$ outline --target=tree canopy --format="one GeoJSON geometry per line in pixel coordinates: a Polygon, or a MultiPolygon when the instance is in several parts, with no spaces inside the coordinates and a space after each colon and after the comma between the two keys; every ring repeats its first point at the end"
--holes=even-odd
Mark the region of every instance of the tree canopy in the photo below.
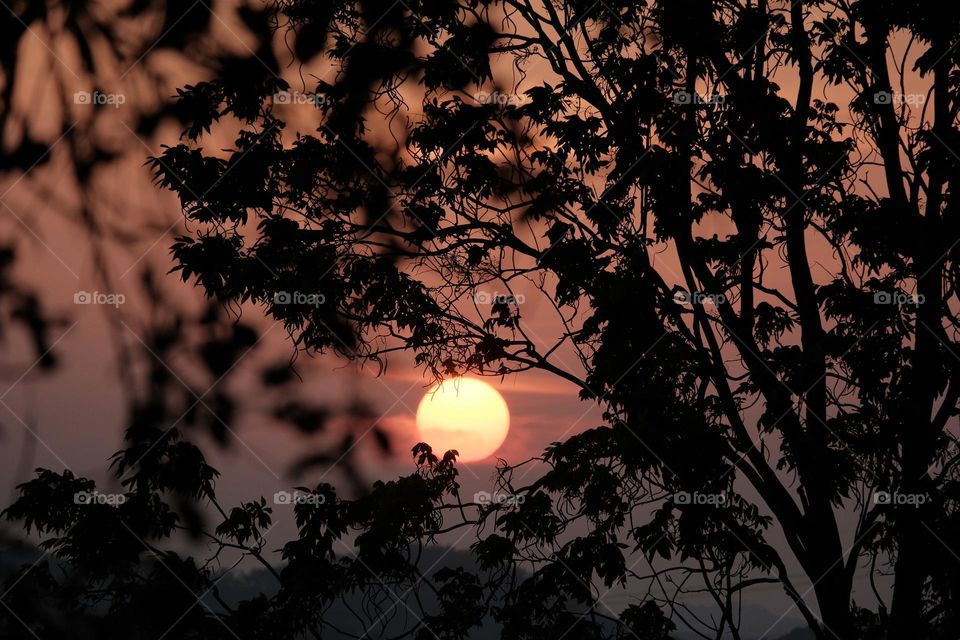
{"type": "MultiPolygon", "coordinates": [[[[516,485],[523,464],[500,468],[502,489],[525,500],[482,506],[460,499],[453,456],[416,449],[421,470],[354,501],[330,496],[326,507],[297,506],[301,538],[285,546],[280,593],[222,616],[227,625],[298,604],[290,632],[322,631],[324,607],[351,590],[429,585],[440,605],[417,616],[404,635],[458,639],[491,614],[509,638],[616,637],[665,638],[679,625],[712,637],[737,632],[739,603],[759,584],[779,584],[818,638],[951,638],[958,625],[957,406],[960,390],[957,342],[957,130],[960,9],[947,3],[673,0],[643,2],[496,0],[370,2],[297,0],[275,6],[298,57],[318,70],[316,86],[304,86],[316,129],[291,133],[280,115],[292,88],[273,74],[233,76],[184,88],[179,102],[192,116],[183,141],[152,160],[159,184],[177,192],[194,233],[172,247],[177,272],[226,306],[255,302],[284,323],[297,347],[385,363],[393,352],[408,351],[429,375],[506,375],[540,368],[579,386],[583,400],[602,405],[605,423],[550,446],[543,456],[546,473],[516,485]],[[478,572],[452,570],[420,582],[415,550],[441,533],[474,531],[478,572]],[[537,292],[558,328],[546,341],[531,331],[527,299],[537,292]],[[639,603],[613,615],[602,608],[601,595],[614,584],[634,588],[639,603]],[[709,593],[721,614],[701,621],[682,605],[687,592],[709,593]],[[236,125],[241,131],[226,154],[204,144],[204,139],[236,125]],[[874,602],[853,601],[854,583],[864,565],[874,602]],[[332,544],[353,535],[359,552],[346,558],[332,544]],[[320,296],[323,304],[290,304],[290,293],[320,296]],[[886,574],[894,578],[890,591],[875,584],[886,574]],[[794,565],[810,588],[797,587],[794,565]]],[[[262,502],[232,512],[217,533],[246,545],[264,525],[262,502]]]]}

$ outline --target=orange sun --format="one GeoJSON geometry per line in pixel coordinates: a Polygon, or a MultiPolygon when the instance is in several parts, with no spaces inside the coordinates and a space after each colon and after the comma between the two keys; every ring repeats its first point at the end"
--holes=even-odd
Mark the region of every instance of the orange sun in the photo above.
{"type": "Polygon", "coordinates": [[[421,440],[430,445],[436,454],[441,455],[448,450],[455,449],[460,453],[458,460],[465,462],[481,461],[491,455],[503,444],[509,429],[509,413],[507,405],[500,393],[489,384],[476,378],[459,377],[446,380],[430,389],[419,403],[416,416],[416,423],[421,440]]]}

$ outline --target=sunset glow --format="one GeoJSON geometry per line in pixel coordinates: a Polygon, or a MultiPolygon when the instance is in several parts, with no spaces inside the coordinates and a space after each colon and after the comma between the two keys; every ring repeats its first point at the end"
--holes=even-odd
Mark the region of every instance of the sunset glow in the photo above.
{"type": "Polygon", "coordinates": [[[473,378],[453,378],[433,387],[425,394],[417,409],[416,421],[419,437],[439,454],[452,449],[459,451],[459,460],[465,462],[480,461],[490,456],[500,448],[508,434],[510,417],[506,402],[497,390],[484,381],[473,378]]]}

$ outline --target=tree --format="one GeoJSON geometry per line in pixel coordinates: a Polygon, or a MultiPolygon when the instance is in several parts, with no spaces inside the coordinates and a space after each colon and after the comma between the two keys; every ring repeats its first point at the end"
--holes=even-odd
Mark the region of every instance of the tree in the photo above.
{"type": "MultiPolygon", "coordinates": [[[[858,3],[737,4],[701,2],[539,5],[510,3],[402,4],[383,15],[365,4],[284,3],[283,14],[337,66],[337,80],[316,87],[324,100],[318,133],[283,146],[278,122],[254,91],[197,87],[188,96],[211,96],[192,131],[197,134],[226,112],[261,127],[238,138],[236,157],[251,150],[232,184],[205,204],[217,213],[198,215],[186,196],[187,214],[210,227],[173,248],[182,272],[222,300],[263,300],[305,346],[376,358],[389,349],[407,348],[436,376],[471,370],[497,374],[542,367],[572,381],[607,407],[610,424],[551,451],[561,495],[576,496],[591,480],[559,473],[591,451],[608,453],[609,490],[622,499],[627,477],[653,480],[666,495],[708,483],[719,492],[736,476],[747,481],[785,534],[789,548],[776,553],[763,543],[765,522],[746,505],[722,508],[695,528],[723,525],[750,551],[760,546],[820,636],[852,634],[851,585],[859,557],[884,549],[892,552],[896,581],[889,624],[895,637],[929,624],[923,604],[937,564],[956,560],[938,543],[954,504],[943,500],[956,450],[947,426],[957,409],[951,303],[955,225],[952,221],[956,93],[950,37],[956,10],[858,3]],[[508,299],[481,310],[468,302],[478,288],[494,281],[507,288],[525,278],[555,301],[564,330],[558,343],[544,350],[525,330],[520,308],[508,299]],[[892,88],[912,73],[887,62],[894,52],[910,60],[932,103],[918,116],[892,88]],[[392,153],[376,143],[419,87],[422,109],[392,153]],[[785,552],[793,554],[814,586],[822,624],[791,587],[782,568],[785,552]],[[272,306],[275,291],[318,289],[332,303],[317,309],[272,306]],[[906,496],[938,496],[919,510],[870,505],[873,489],[906,496]],[[508,62],[530,83],[523,105],[495,85],[508,62]],[[862,516],[851,549],[845,549],[835,511],[853,508],[862,516]],[[574,344],[584,370],[579,376],[549,357],[564,343],[574,344]],[[677,254],[678,274],[653,264],[649,253],[659,246],[677,254]],[[813,97],[835,87],[848,90],[844,107],[813,97]],[[770,285],[770,261],[790,274],[784,286],[770,285]],[[726,220],[724,238],[703,235],[704,224],[726,220]],[[777,84],[796,73],[796,96],[788,96],[777,84]],[[490,87],[505,103],[468,97],[490,87]],[[914,290],[917,304],[875,304],[902,298],[914,290]],[[674,300],[678,290],[695,304],[685,309],[674,300]],[[243,224],[252,214],[260,224],[252,235],[243,224]],[[882,179],[866,175],[873,163],[882,167],[882,179]],[[815,259],[811,243],[831,248],[815,259]],[[761,417],[744,418],[755,403],[761,417]],[[818,257],[826,274],[814,276],[818,257]]],[[[169,168],[207,182],[233,164],[178,145],[155,162],[160,180],[170,187],[169,168]]],[[[669,497],[645,530],[668,531],[676,504],[669,497]]],[[[636,505],[628,499],[609,515],[615,520],[636,505]]],[[[651,487],[633,500],[658,495],[651,487]]]]}
{"type": "MultiPolygon", "coordinates": [[[[368,429],[369,410],[359,399],[347,398],[342,406],[319,406],[296,395],[297,373],[289,356],[266,363],[246,357],[264,346],[258,325],[238,322],[224,307],[171,289],[161,276],[169,267],[145,255],[169,239],[179,210],[153,198],[150,171],[142,166],[145,153],[168,126],[181,127],[173,88],[184,76],[170,76],[171,65],[192,77],[242,75],[271,61],[267,73],[279,67],[268,49],[272,34],[262,7],[234,6],[216,15],[205,3],[141,2],[116,4],[23,2],[3,7],[7,47],[0,61],[0,139],[4,149],[0,170],[3,239],[0,245],[0,375],[3,379],[1,435],[15,467],[7,477],[15,482],[29,478],[45,436],[31,405],[36,394],[26,394],[22,410],[18,392],[43,376],[76,363],[88,370],[102,371],[101,363],[65,359],[84,308],[64,312],[83,292],[64,294],[63,284],[114,294],[126,290],[128,304],[88,315],[106,322],[116,338],[103,358],[116,357],[118,376],[104,380],[127,410],[121,426],[95,415],[93,423],[79,415],[75,430],[96,424],[97,438],[127,426],[125,452],[152,472],[173,467],[182,473],[196,463],[187,439],[209,434],[220,446],[235,445],[236,417],[265,412],[276,422],[304,433],[331,432],[331,416],[347,429],[329,451],[311,453],[312,460],[342,458],[337,471],[358,486],[366,482],[352,463],[353,429],[368,429]],[[255,366],[261,382],[237,392],[235,380],[255,366]],[[58,240],[67,235],[76,254],[57,256],[58,240]],[[19,431],[24,434],[18,462],[13,456],[19,431]],[[50,273],[39,255],[59,262],[50,273]],[[179,455],[167,453],[165,442],[177,443],[179,455]],[[225,18],[234,24],[228,35],[219,28],[225,18]],[[236,41],[252,47],[237,54],[236,41]]],[[[50,632],[79,638],[91,629],[84,622],[108,589],[82,591],[74,580],[89,567],[74,562],[67,577],[40,563],[46,558],[7,527],[0,529],[0,583],[0,636],[11,637],[50,632]]],[[[72,549],[84,549],[87,557],[103,559],[105,549],[117,553],[117,564],[97,568],[98,576],[109,575],[113,596],[131,585],[131,574],[122,572],[124,550],[104,545],[97,519],[103,505],[93,505],[93,518],[74,528],[86,514],[69,492],[25,505],[33,515],[69,522],[72,549]]],[[[191,492],[175,493],[167,513],[150,502],[142,519],[157,516],[159,533],[172,521],[200,528],[204,517],[191,492]]],[[[155,593],[145,592],[127,618],[113,621],[128,631],[141,621],[140,634],[151,625],[143,615],[155,593]]],[[[63,479],[63,487],[90,487],[68,471],[38,473],[39,483],[63,479]]],[[[156,580],[171,579],[159,564],[156,580]]]]}
{"type": "MultiPolygon", "coordinates": [[[[358,502],[336,500],[337,508],[300,512],[301,540],[290,543],[277,608],[290,596],[322,605],[351,589],[415,582],[416,562],[396,558],[441,531],[495,524],[473,547],[483,569],[502,568],[501,578],[451,575],[448,605],[407,632],[462,638],[449,613],[465,611],[477,588],[504,596],[493,612],[510,638],[639,634],[663,638],[675,622],[698,628],[681,603],[689,579],[714,598],[721,615],[713,633],[736,632],[738,601],[756,585],[774,580],[792,600],[818,638],[945,638],[957,628],[958,599],[956,421],[960,384],[956,343],[957,161],[957,8],[906,2],[726,2],[699,0],[534,3],[526,0],[387,4],[298,0],[277,5],[304,60],[315,54],[334,74],[308,94],[318,107],[316,134],[288,137],[269,97],[290,87],[278,79],[230,77],[185,88],[180,101],[193,114],[187,140],[152,160],[160,184],[177,192],[197,232],[172,247],[179,272],[224,305],[255,301],[285,323],[298,347],[379,361],[402,349],[437,378],[470,371],[492,376],[542,369],[580,386],[582,399],[603,404],[606,423],[554,445],[542,456],[550,470],[528,485],[513,486],[515,466],[501,469],[503,488],[526,499],[482,508],[460,500],[451,459],[418,449],[423,473],[380,486],[358,502]],[[545,346],[531,331],[517,292],[539,291],[557,315],[557,340],[545,346]],[[653,584],[645,601],[616,618],[603,616],[597,584],[653,584]],[[886,571],[893,576],[892,596],[864,609],[852,603],[853,583],[865,559],[871,583],[886,571]],[[226,158],[193,145],[222,120],[238,120],[243,129],[226,158]],[[377,581],[362,583],[357,562],[338,559],[331,544],[358,529],[361,558],[377,581]],[[320,592],[291,588],[309,568],[331,571],[320,592]],[[648,575],[634,570],[630,548],[657,565],[648,575]],[[803,592],[793,582],[793,562],[813,587],[803,592]],[[293,294],[322,298],[323,304],[288,304],[293,294]],[[410,509],[386,518],[391,498],[410,509]],[[576,369],[557,356],[575,353],[576,369]]],[[[295,620],[306,630],[323,620],[309,615],[295,620]]]]}
{"type": "MultiPolygon", "coordinates": [[[[187,122],[176,102],[175,85],[183,77],[247,77],[274,73],[281,65],[272,53],[268,10],[239,3],[216,15],[206,3],[135,2],[106,9],[91,3],[21,3],[7,11],[9,50],[1,59],[0,137],[6,151],[0,166],[4,239],[0,247],[0,333],[11,342],[25,339],[35,347],[25,363],[15,348],[3,354],[4,398],[20,383],[27,384],[57,364],[58,344],[72,332],[80,314],[63,317],[50,310],[76,302],[45,285],[66,278],[80,289],[127,294],[124,306],[107,307],[102,315],[117,339],[111,343],[125,400],[131,436],[178,425],[208,432],[219,444],[230,444],[234,417],[262,411],[306,434],[328,427],[330,416],[345,414],[353,423],[369,421],[369,410],[359,398],[341,407],[320,407],[293,397],[289,390],[296,375],[286,356],[260,370],[266,394],[270,387],[286,389],[280,402],[261,393],[257,405],[244,401],[229,388],[241,362],[264,338],[253,324],[237,323],[223,307],[186,296],[162,278],[170,265],[147,255],[176,234],[178,210],[173,198],[156,207],[150,171],[141,164],[166,127],[178,128],[187,122]],[[77,234],[81,266],[56,254],[47,232],[77,234]],[[54,278],[45,273],[37,255],[56,261],[54,278]],[[223,20],[237,24],[227,34],[217,30],[223,20]],[[167,63],[182,71],[173,76],[167,63]],[[38,65],[49,71],[36,74],[38,65]]],[[[30,470],[38,425],[18,416],[13,406],[14,428],[25,427],[23,470],[30,470]]],[[[332,452],[331,460],[352,447],[351,427],[332,452]]],[[[359,485],[361,479],[349,463],[343,467],[359,485]]]]}

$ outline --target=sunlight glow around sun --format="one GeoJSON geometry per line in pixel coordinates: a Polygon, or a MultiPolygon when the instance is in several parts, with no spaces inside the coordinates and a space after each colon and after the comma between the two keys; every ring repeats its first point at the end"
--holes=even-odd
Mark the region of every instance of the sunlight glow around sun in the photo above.
{"type": "Polygon", "coordinates": [[[508,433],[510,416],[507,405],[500,393],[489,384],[476,378],[460,377],[444,381],[428,390],[419,404],[416,415],[416,423],[421,440],[429,444],[437,455],[442,455],[446,450],[455,449],[460,453],[458,460],[464,462],[480,461],[492,455],[503,443],[508,433]]]}

